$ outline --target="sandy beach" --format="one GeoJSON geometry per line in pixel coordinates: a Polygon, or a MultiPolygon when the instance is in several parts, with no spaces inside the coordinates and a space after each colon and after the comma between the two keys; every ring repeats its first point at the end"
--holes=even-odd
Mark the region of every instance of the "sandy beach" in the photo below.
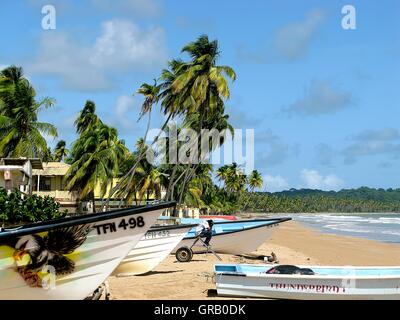
{"type": "MultiPolygon", "coordinates": [[[[270,255],[273,251],[277,256],[280,263],[289,264],[318,265],[362,265],[367,266],[400,265],[400,245],[380,242],[363,239],[321,233],[315,230],[306,227],[298,222],[290,221],[283,224],[274,231],[271,238],[250,256],[243,257],[221,254],[222,262],[231,263],[265,263],[264,261],[254,258],[260,255],[270,255]]],[[[211,254],[197,254],[190,263],[180,263],[176,261],[175,256],[171,255],[165,260],[153,271],[144,275],[119,278],[113,276],[108,279],[112,299],[224,299],[216,296],[208,297],[208,290],[216,288],[212,281],[213,265],[220,261],[211,254]]]]}

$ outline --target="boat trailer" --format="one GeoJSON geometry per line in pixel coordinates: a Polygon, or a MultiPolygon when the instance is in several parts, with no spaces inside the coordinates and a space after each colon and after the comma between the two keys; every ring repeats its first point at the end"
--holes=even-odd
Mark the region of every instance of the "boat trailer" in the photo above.
{"type": "Polygon", "coordinates": [[[192,249],[193,247],[197,247],[206,248],[206,254],[211,253],[220,261],[222,261],[222,258],[213,250],[211,245],[207,245],[202,239],[199,234],[193,243],[190,247],[186,246],[181,247],[177,249],[175,254],[176,258],[179,262],[188,262],[192,260],[194,253],[192,249]]]}

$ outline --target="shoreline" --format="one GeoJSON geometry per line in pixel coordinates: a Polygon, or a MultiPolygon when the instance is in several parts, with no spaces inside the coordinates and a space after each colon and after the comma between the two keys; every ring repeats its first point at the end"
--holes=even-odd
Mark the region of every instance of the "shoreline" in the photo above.
{"type": "MultiPolygon", "coordinates": [[[[256,251],[244,257],[225,254],[219,254],[224,259],[219,263],[238,263],[265,264],[263,260],[256,259],[256,255],[269,255],[273,251],[281,264],[314,265],[325,265],[382,266],[386,265],[391,266],[400,265],[400,244],[394,244],[346,236],[341,236],[323,233],[295,221],[290,221],[281,224],[267,241],[256,251]]],[[[169,256],[150,273],[143,275],[117,278],[113,276],[108,278],[111,295],[111,299],[164,299],[168,300],[195,299],[228,299],[223,297],[207,297],[207,290],[216,288],[212,280],[214,264],[220,262],[211,254],[196,254],[190,263],[181,263],[177,262],[174,255],[169,256]]]]}

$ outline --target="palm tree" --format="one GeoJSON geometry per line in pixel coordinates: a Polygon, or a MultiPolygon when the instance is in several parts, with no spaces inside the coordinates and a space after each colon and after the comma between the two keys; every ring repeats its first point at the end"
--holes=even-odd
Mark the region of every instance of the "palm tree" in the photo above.
{"type": "Polygon", "coordinates": [[[224,100],[229,99],[230,93],[226,76],[232,80],[236,80],[236,75],[233,69],[228,66],[220,66],[216,65],[220,53],[217,40],[210,42],[207,35],[202,35],[195,41],[183,47],[182,52],[188,53],[191,57],[191,61],[187,64],[187,68],[179,74],[172,84],[172,92],[179,95],[178,102],[183,106],[185,114],[196,113],[200,113],[203,118],[208,114],[213,112],[220,104],[224,100]]]}
{"type": "Polygon", "coordinates": [[[96,107],[94,102],[89,100],[87,100],[84,107],[80,112],[77,118],[74,123],[75,124],[77,133],[80,134],[87,130],[90,130],[91,126],[95,125],[99,120],[95,112],[96,111],[96,107]]]}
{"type": "MultiPolygon", "coordinates": [[[[216,110],[220,110],[224,100],[228,99],[230,95],[228,83],[225,76],[235,81],[236,75],[232,68],[225,66],[217,66],[216,64],[219,54],[217,41],[209,41],[207,36],[203,35],[183,48],[182,51],[188,53],[191,57],[190,62],[184,62],[180,60],[171,60],[168,65],[169,69],[163,69],[160,78],[161,82],[158,86],[155,80],[154,86],[147,84],[143,84],[138,92],[144,95],[145,98],[141,109],[140,117],[151,110],[153,104],[160,102],[162,110],[167,117],[160,131],[164,130],[169,120],[176,116],[186,116],[190,114],[200,113],[199,129],[203,128],[202,122],[207,118],[212,116],[216,110]]],[[[141,152],[137,158],[135,163],[130,170],[121,180],[111,193],[118,191],[125,180],[129,177],[128,188],[133,179],[135,168],[144,156],[144,152],[141,152]]],[[[158,140],[158,134],[150,145],[152,146],[158,140]]],[[[194,172],[188,171],[185,180],[194,172]]],[[[190,165],[188,169],[193,169],[190,165]]]]}
{"type": "Polygon", "coordinates": [[[235,162],[233,164],[220,167],[217,171],[217,176],[219,180],[224,182],[225,189],[231,193],[238,193],[243,190],[246,184],[247,180],[246,176],[235,162]]]}
{"type": "MultiPolygon", "coordinates": [[[[115,176],[119,174],[119,166],[128,155],[128,151],[123,141],[118,139],[118,134],[116,129],[103,124],[94,112],[90,117],[97,120],[90,124],[92,130],[80,130],[82,135],[73,143],[71,154],[71,165],[65,177],[67,190],[78,190],[81,198],[89,198],[92,202],[95,211],[95,206],[94,191],[96,186],[100,186],[100,196],[103,198],[107,191],[107,187],[115,176]]],[[[82,122],[76,121],[77,128],[82,122]]],[[[80,115],[84,114],[81,111],[80,115]]]]}
{"type": "Polygon", "coordinates": [[[69,151],[66,147],[66,143],[64,140],[60,140],[57,144],[54,150],[54,161],[61,162],[67,155],[69,151]]]}
{"type": "MultiPolygon", "coordinates": [[[[263,185],[263,180],[262,176],[257,170],[253,170],[250,174],[247,179],[247,183],[249,187],[251,193],[253,193],[255,188],[261,188],[263,185]]],[[[246,208],[248,204],[251,199],[250,195],[248,195],[244,205],[243,207],[246,208]]]]}
{"type": "Polygon", "coordinates": [[[257,188],[261,188],[263,185],[263,180],[262,176],[257,170],[253,170],[249,176],[248,179],[248,184],[251,192],[254,192],[254,189],[257,188]]]}
{"type": "Polygon", "coordinates": [[[52,124],[38,121],[38,113],[44,108],[48,108],[54,105],[55,101],[47,97],[38,101],[36,99],[36,92],[29,82],[23,75],[23,69],[12,66],[0,72],[0,157],[17,157],[21,156],[30,157],[45,157],[48,151],[47,143],[44,134],[52,138],[57,137],[57,129],[52,124]]]}

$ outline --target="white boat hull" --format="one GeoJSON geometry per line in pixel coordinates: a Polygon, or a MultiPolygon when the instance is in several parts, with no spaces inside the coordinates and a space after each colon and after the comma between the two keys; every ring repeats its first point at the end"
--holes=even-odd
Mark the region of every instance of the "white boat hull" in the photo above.
{"type": "MultiPolygon", "coordinates": [[[[32,284],[19,273],[16,260],[12,257],[15,255],[16,249],[2,243],[0,247],[0,299],[30,299],[35,300],[46,299],[83,299],[90,295],[112,272],[157,219],[164,209],[145,212],[108,219],[88,224],[93,227],[82,244],[70,254],[64,255],[74,262],[73,272],[65,275],[57,275],[51,270],[52,266],[47,266],[40,271],[51,272],[47,277],[42,275],[41,284],[32,284]],[[121,224],[122,219],[130,224],[124,228],[121,224]]],[[[50,231],[36,234],[45,237],[50,231]]],[[[29,239],[32,235],[26,235],[29,239]]]]}
{"type": "Polygon", "coordinates": [[[182,227],[176,228],[160,228],[160,230],[149,230],[129,253],[113,273],[113,275],[121,277],[143,274],[151,271],[165,259],[188,232],[191,226],[183,228],[182,227]]]}
{"type": "MultiPolygon", "coordinates": [[[[234,274],[216,272],[215,278],[218,295],[225,296],[282,299],[311,300],[363,300],[400,299],[400,268],[397,267],[399,273],[397,275],[385,276],[353,276],[349,275],[343,276],[307,275],[262,274],[258,273],[234,274]]],[[[343,267],[335,267],[343,271],[343,267]]],[[[371,267],[374,268],[385,269],[381,267],[371,267]]],[[[354,268],[348,268],[349,271],[354,268]]],[[[315,268],[309,266],[307,268],[315,268]]]]}
{"type": "MultiPolygon", "coordinates": [[[[270,224],[268,225],[264,225],[253,228],[244,229],[237,232],[226,233],[214,235],[211,240],[210,244],[215,252],[238,255],[239,254],[249,253],[255,251],[259,247],[267,240],[269,239],[273,231],[279,224],[270,224]]],[[[195,239],[193,238],[186,239],[183,239],[176,247],[173,252],[184,246],[191,247],[195,239]]],[[[194,253],[206,252],[206,248],[197,245],[192,248],[194,253]]]]}

